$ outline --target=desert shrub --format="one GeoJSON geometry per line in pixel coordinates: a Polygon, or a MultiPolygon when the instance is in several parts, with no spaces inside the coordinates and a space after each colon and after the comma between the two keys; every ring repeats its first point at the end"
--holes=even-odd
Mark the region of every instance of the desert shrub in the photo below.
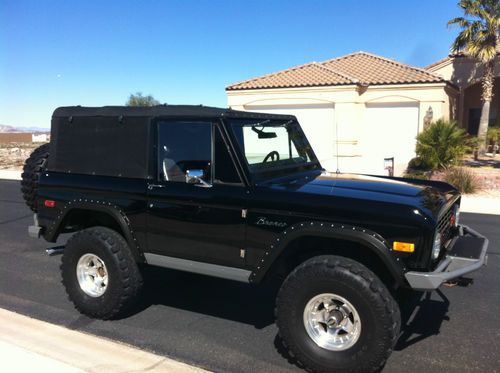
{"type": "Polygon", "coordinates": [[[402,176],[405,178],[419,179],[424,180],[428,180],[429,178],[428,174],[424,172],[420,171],[410,171],[412,172],[407,172],[402,176]]]}
{"type": "Polygon", "coordinates": [[[446,169],[457,164],[469,149],[467,138],[465,131],[458,127],[455,122],[447,121],[441,119],[432,123],[420,133],[417,137],[416,153],[419,158],[433,169],[446,169]]]}
{"type": "Polygon", "coordinates": [[[443,180],[452,185],[459,190],[462,194],[468,194],[476,192],[479,188],[479,183],[473,172],[465,168],[458,167],[447,170],[443,180]]]}

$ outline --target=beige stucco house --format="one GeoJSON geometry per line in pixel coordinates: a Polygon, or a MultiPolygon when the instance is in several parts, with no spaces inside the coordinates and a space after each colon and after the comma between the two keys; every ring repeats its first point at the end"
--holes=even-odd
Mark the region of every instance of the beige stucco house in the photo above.
{"type": "MultiPolygon", "coordinates": [[[[455,116],[454,117],[463,128],[473,135],[477,135],[481,110],[481,77],[483,73],[483,68],[475,60],[462,55],[451,55],[426,67],[426,70],[438,75],[451,82],[457,87],[458,91],[455,116]]],[[[496,62],[494,89],[494,94],[490,114],[490,126],[500,126],[500,50],[496,62]]]]}
{"type": "Polygon", "coordinates": [[[460,74],[470,74],[466,67],[457,70],[459,57],[451,57],[432,65],[427,69],[418,68],[366,52],[359,52],[322,62],[313,62],[274,73],[233,84],[226,88],[229,107],[240,110],[294,114],[299,120],[318,157],[326,169],[332,171],[387,174],[388,158],[394,158],[394,169],[396,176],[403,173],[409,160],[415,155],[415,138],[427,122],[440,118],[460,119],[461,125],[467,126],[468,110],[476,105],[473,78],[469,84],[464,84],[460,74]]]}

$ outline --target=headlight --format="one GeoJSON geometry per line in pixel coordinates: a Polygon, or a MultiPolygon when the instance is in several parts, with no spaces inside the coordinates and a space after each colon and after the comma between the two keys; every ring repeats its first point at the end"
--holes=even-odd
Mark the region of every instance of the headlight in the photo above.
{"type": "Polygon", "coordinates": [[[460,207],[457,205],[455,205],[454,216],[455,214],[454,225],[456,227],[458,227],[460,214],[460,207]]]}
{"type": "Polygon", "coordinates": [[[436,232],[434,239],[432,251],[432,259],[436,260],[439,256],[441,248],[441,234],[438,232],[436,232]]]}

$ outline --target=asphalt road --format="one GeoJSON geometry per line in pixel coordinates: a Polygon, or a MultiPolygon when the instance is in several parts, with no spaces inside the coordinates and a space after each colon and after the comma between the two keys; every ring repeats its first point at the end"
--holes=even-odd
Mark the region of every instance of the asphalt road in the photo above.
{"type": "MultiPolygon", "coordinates": [[[[273,297],[264,289],[234,282],[167,270],[150,268],[147,272],[147,289],[141,306],[132,314],[120,320],[110,321],[93,320],[79,314],[68,300],[60,281],[59,267],[60,257],[48,257],[43,250],[54,245],[27,237],[27,226],[32,222],[32,215],[21,199],[18,181],[0,181],[0,307],[70,328],[114,339],[188,363],[219,372],[287,372],[300,371],[283,349],[273,322],[273,297]]],[[[416,293],[404,302],[402,335],[383,372],[443,372],[477,371],[482,372],[500,372],[500,216],[473,214],[462,214],[462,221],[490,238],[489,266],[472,275],[474,282],[470,287],[443,288],[441,293],[416,293]]]]}

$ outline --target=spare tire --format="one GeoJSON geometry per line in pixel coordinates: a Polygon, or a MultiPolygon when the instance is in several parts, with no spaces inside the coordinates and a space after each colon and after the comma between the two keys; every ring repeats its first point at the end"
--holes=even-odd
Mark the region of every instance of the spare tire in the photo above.
{"type": "Polygon", "coordinates": [[[46,168],[47,160],[49,153],[50,144],[48,143],[37,147],[26,160],[23,169],[21,185],[21,191],[24,199],[28,207],[35,212],[37,211],[36,201],[38,185],[40,175],[46,168]]]}

